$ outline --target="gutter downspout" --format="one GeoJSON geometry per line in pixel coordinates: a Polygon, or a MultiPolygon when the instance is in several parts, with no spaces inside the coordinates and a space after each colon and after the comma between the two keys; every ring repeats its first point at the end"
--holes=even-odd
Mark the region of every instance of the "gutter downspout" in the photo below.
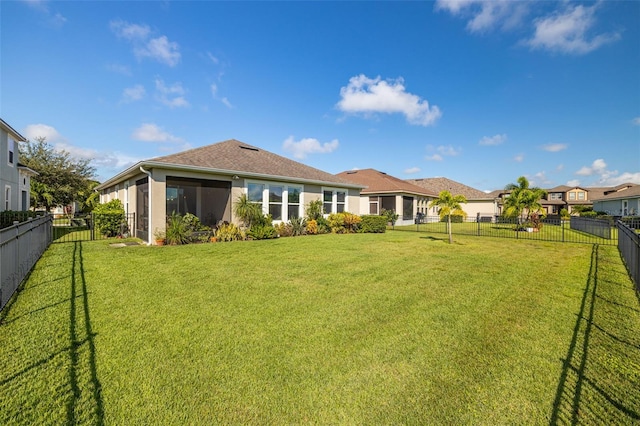
{"type": "Polygon", "coordinates": [[[152,204],[152,177],[151,172],[146,170],[141,166],[139,166],[140,171],[148,176],[149,192],[149,206],[148,229],[148,235],[147,244],[150,245],[151,243],[151,230],[153,229],[152,224],[152,211],[153,213],[152,204]]]}

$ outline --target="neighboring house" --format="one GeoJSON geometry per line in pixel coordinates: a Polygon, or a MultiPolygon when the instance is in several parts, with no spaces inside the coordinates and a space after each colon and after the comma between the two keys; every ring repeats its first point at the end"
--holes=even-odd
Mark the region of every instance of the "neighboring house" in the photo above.
{"type": "Polygon", "coordinates": [[[403,180],[373,169],[347,171],[337,174],[337,176],[366,186],[360,193],[360,212],[375,215],[381,214],[383,209],[395,211],[399,216],[396,224],[400,225],[413,224],[418,213],[426,215],[430,200],[436,198],[437,194],[403,180]]]}
{"type": "Polygon", "coordinates": [[[597,195],[593,200],[593,210],[605,212],[613,216],[636,216],[640,215],[640,185],[628,183],[615,187],[606,189],[601,195],[597,195]]]}
{"type": "MultiPolygon", "coordinates": [[[[407,182],[414,184],[436,194],[436,198],[440,192],[445,190],[450,192],[453,195],[464,195],[468,202],[461,204],[462,209],[467,215],[468,219],[476,218],[478,215],[486,219],[492,218],[499,214],[498,206],[496,198],[493,193],[489,194],[455,181],[442,177],[435,178],[408,179],[407,182]]],[[[434,209],[428,214],[433,215],[437,215],[437,210],[434,209]]]]}
{"type": "Polygon", "coordinates": [[[573,187],[571,186],[562,185],[553,188],[547,189],[547,198],[541,201],[543,208],[548,215],[559,215],[561,210],[564,208],[571,214],[575,206],[592,206],[592,195],[599,192],[600,188],[573,187]]]}
{"type": "Polygon", "coordinates": [[[121,200],[127,212],[136,214],[136,236],[151,244],[155,230],[165,230],[167,216],[175,212],[179,214],[191,213],[199,217],[202,223],[209,226],[215,226],[221,221],[240,223],[233,213],[233,204],[242,193],[248,194],[249,200],[261,204],[264,214],[271,214],[275,223],[304,216],[306,204],[315,200],[323,200],[325,213],[348,211],[359,215],[359,194],[363,186],[248,144],[233,139],[218,143],[140,162],[104,182],[95,189],[101,192],[101,203],[116,198],[121,200]]]}
{"type": "Polygon", "coordinates": [[[0,211],[12,210],[15,211],[27,211],[30,207],[30,178],[38,174],[24,165],[19,163],[19,142],[26,142],[27,140],[7,123],[0,118],[0,188],[2,191],[0,207],[0,211]]]}

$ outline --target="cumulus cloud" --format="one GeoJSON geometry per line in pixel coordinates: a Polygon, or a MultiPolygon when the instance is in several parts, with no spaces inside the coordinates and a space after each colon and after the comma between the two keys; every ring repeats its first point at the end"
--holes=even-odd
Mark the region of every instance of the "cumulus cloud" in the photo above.
{"type": "Polygon", "coordinates": [[[117,64],[107,64],[107,69],[112,72],[115,73],[127,76],[131,76],[133,74],[132,73],[129,67],[125,65],[117,64]]]}
{"type": "Polygon", "coordinates": [[[539,18],[534,21],[535,31],[533,37],[526,42],[532,49],[544,49],[554,52],[579,55],[588,53],[604,45],[620,39],[620,33],[602,33],[593,35],[589,34],[596,21],[595,12],[599,4],[588,7],[582,5],[568,6],[565,11],[557,12],[544,18],[539,18]]]}
{"type": "Polygon", "coordinates": [[[373,79],[361,74],[350,79],[348,85],[340,89],[341,100],[336,105],[338,109],[346,113],[370,115],[378,113],[384,113],[388,114],[399,113],[404,115],[410,124],[426,126],[433,125],[443,115],[437,106],[430,106],[428,101],[406,91],[403,78],[383,80],[379,76],[373,79]]]}
{"type": "Polygon", "coordinates": [[[139,59],[149,58],[172,67],[176,66],[180,62],[181,56],[178,43],[170,41],[167,36],[163,35],[154,38],[151,36],[152,32],[148,25],[132,24],[122,20],[115,20],[110,22],[110,28],[118,38],[124,39],[131,43],[133,47],[133,54],[139,59]]]}
{"type": "Polygon", "coordinates": [[[415,174],[420,172],[422,170],[418,167],[412,167],[404,170],[404,173],[407,174],[415,174]]]}
{"type": "Polygon", "coordinates": [[[171,108],[186,107],[190,105],[184,96],[186,94],[186,90],[182,86],[182,82],[177,82],[170,85],[165,84],[164,80],[157,78],[155,80],[156,94],[155,98],[162,104],[171,108]]]}
{"type": "Polygon", "coordinates": [[[305,159],[309,154],[322,153],[330,153],[336,150],[339,146],[339,142],[336,138],[329,142],[323,143],[314,138],[304,138],[298,141],[297,142],[293,136],[289,136],[283,143],[283,149],[288,152],[292,153],[293,157],[299,159],[305,159]]]}
{"type": "Polygon", "coordinates": [[[23,134],[28,140],[35,140],[42,137],[46,139],[46,141],[53,144],[64,141],[64,139],[60,133],[53,127],[45,124],[30,124],[24,129],[23,134]]]}
{"type": "Polygon", "coordinates": [[[479,141],[479,145],[484,146],[492,146],[499,145],[503,143],[507,140],[507,135],[505,134],[496,134],[496,135],[489,137],[485,136],[479,141]]]}
{"type": "Polygon", "coordinates": [[[122,98],[121,102],[125,103],[129,103],[137,101],[143,99],[146,93],[145,89],[142,85],[138,84],[134,86],[129,88],[125,88],[123,91],[122,98]]]}
{"type": "Polygon", "coordinates": [[[443,157],[441,155],[437,154],[431,154],[433,155],[429,155],[425,156],[425,159],[428,161],[443,161],[443,157]]]}
{"type": "Polygon", "coordinates": [[[597,159],[589,166],[584,166],[574,173],[579,176],[591,177],[595,178],[595,184],[603,186],[614,186],[626,183],[633,183],[640,184],[640,172],[625,172],[620,174],[617,170],[609,170],[606,162],[602,159],[597,159]]]}
{"type": "Polygon", "coordinates": [[[67,22],[67,18],[58,12],[52,12],[49,7],[49,1],[45,0],[22,0],[33,9],[41,13],[45,20],[48,25],[55,28],[60,28],[67,22]]]}
{"type": "Polygon", "coordinates": [[[568,148],[568,144],[559,143],[556,143],[552,144],[547,144],[542,146],[542,149],[549,152],[558,152],[564,150],[568,148]]]}
{"type": "Polygon", "coordinates": [[[580,180],[578,179],[574,179],[567,181],[566,185],[572,187],[576,187],[580,186],[580,180]]]}
{"type": "Polygon", "coordinates": [[[131,138],[138,141],[149,142],[156,142],[185,143],[184,139],[173,135],[165,131],[160,127],[153,123],[144,123],[132,132],[131,138]]]}

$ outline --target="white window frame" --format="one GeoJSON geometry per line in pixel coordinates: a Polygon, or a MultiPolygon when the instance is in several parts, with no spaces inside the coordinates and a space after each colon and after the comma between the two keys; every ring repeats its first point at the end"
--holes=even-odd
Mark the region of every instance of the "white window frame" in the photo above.
{"type": "Polygon", "coordinates": [[[295,188],[300,190],[300,196],[298,206],[298,217],[304,217],[304,213],[303,209],[304,205],[304,186],[300,184],[283,182],[252,180],[247,180],[243,191],[248,197],[248,189],[250,184],[263,185],[262,196],[262,201],[261,205],[263,214],[268,215],[269,213],[269,206],[276,203],[270,203],[269,199],[270,187],[282,187],[281,217],[281,219],[273,219],[273,223],[287,222],[290,220],[289,215],[289,204],[288,202],[289,188],[295,188]]]}
{"type": "Polygon", "coordinates": [[[10,211],[11,209],[11,186],[9,185],[5,185],[5,189],[4,193],[5,197],[5,206],[4,206],[6,211],[10,211]]]}
{"type": "Polygon", "coordinates": [[[321,199],[323,203],[323,212],[325,217],[332,213],[337,213],[337,208],[338,204],[337,197],[339,192],[345,194],[345,199],[344,203],[339,203],[344,205],[343,213],[349,211],[348,201],[349,195],[347,188],[329,187],[321,187],[321,199]],[[325,192],[332,192],[331,211],[329,212],[325,211],[325,200],[324,198],[325,192]]]}

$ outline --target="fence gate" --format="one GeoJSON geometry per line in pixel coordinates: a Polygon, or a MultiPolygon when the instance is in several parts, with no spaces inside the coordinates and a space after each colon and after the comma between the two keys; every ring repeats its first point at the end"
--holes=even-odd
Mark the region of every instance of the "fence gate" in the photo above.
{"type": "Polygon", "coordinates": [[[126,237],[135,236],[135,214],[131,213],[127,214],[120,224],[117,230],[113,230],[109,233],[105,233],[96,223],[100,224],[103,214],[92,213],[87,215],[75,215],[71,217],[68,215],[58,215],[53,218],[53,243],[99,240],[114,237],[126,237]]]}

